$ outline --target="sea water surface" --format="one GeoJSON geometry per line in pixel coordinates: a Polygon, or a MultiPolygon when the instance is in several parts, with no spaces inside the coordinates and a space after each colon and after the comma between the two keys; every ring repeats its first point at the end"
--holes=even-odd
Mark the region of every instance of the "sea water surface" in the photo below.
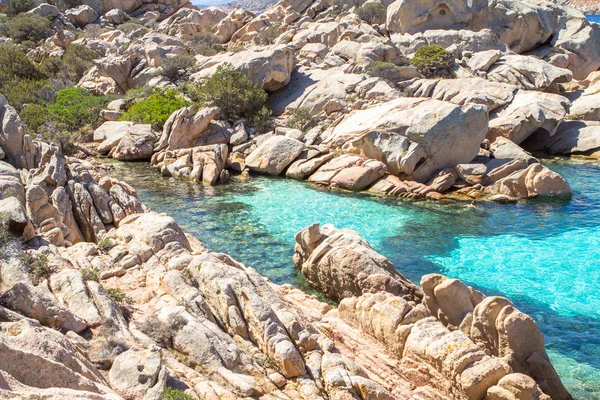
{"type": "Polygon", "coordinates": [[[536,320],[545,335],[548,352],[564,383],[576,399],[600,399],[600,162],[557,161],[547,164],[567,179],[574,193],[572,200],[536,200],[509,205],[481,203],[475,209],[466,207],[464,203],[410,202],[358,194],[326,191],[305,183],[279,178],[258,177],[246,182],[237,181],[227,185],[210,187],[171,178],[163,178],[147,164],[116,163],[112,174],[134,185],[143,201],[154,210],[172,215],[183,228],[197,237],[211,250],[228,253],[277,283],[290,283],[307,290],[308,285],[292,265],[295,232],[315,222],[331,223],[340,228],[351,228],[363,235],[375,249],[392,260],[399,271],[417,283],[424,274],[437,272],[462,280],[488,294],[504,295],[536,320]]]}

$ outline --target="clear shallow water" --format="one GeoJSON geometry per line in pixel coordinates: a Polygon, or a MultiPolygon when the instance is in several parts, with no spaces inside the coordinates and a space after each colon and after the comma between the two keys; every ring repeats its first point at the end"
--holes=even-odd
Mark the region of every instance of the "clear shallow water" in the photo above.
{"type": "Polygon", "coordinates": [[[463,204],[413,203],[362,195],[323,191],[302,182],[263,177],[224,186],[208,187],[174,179],[162,178],[147,164],[116,164],[114,175],[133,183],[144,202],[155,210],[168,213],[185,229],[203,241],[210,250],[228,253],[278,283],[291,283],[304,289],[309,288],[302,276],[295,271],[292,262],[295,233],[313,222],[328,223],[357,230],[380,252],[390,258],[400,271],[417,283],[424,274],[438,272],[461,279],[487,293],[506,295],[522,310],[535,318],[546,337],[548,351],[563,381],[576,399],[600,399],[600,163],[557,162],[549,165],[568,180],[574,192],[572,201],[533,201],[510,205],[478,204],[477,209],[465,208],[463,204]]]}
{"type": "Polygon", "coordinates": [[[600,15],[586,15],[587,19],[592,22],[600,23],[600,15]]]}

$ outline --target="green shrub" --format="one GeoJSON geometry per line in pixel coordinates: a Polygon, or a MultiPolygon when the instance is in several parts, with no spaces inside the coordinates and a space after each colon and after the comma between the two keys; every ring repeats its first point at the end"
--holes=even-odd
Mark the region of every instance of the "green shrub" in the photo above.
{"type": "Polygon", "coordinates": [[[145,99],[135,103],[121,116],[120,120],[131,121],[136,123],[151,124],[153,129],[161,131],[164,124],[173,112],[189,105],[189,102],[182,98],[176,90],[169,89],[164,91],[157,91],[145,99]]]}
{"type": "Polygon", "coordinates": [[[107,253],[111,248],[115,246],[114,241],[109,238],[104,238],[100,240],[99,240],[97,245],[99,250],[103,253],[107,253]]]}
{"type": "Polygon", "coordinates": [[[318,115],[312,113],[306,108],[296,108],[288,120],[287,125],[292,128],[300,130],[304,132],[308,130],[317,125],[319,119],[318,115]]]}
{"type": "Polygon", "coordinates": [[[68,8],[72,8],[77,7],[83,4],[83,0],[61,0],[66,6],[68,8]]]}
{"type": "Polygon", "coordinates": [[[6,14],[10,17],[14,17],[21,13],[24,13],[31,10],[36,7],[36,2],[33,0],[10,0],[8,6],[6,10],[6,14]]]}
{"type": "Polygon", "coordinates": [[[12,87],[22,79],[37,80],[46,78],[27,57],[18,46],[7,44],[0,44],[0,91],[5,93],[8,87],[12,87]]]}
{"type": "Polygon", "coordinates": [[[196,63],[195,57],[185,54],[187,55],[178,55],[174,57],[163,60],[161,67],[161,71],[162,75],[169,79],[173,83],[184,79],[188,77],[194,70],[196,63]]]}
{"type": "Polygon", "coordinates": [[[75,130],[89,124],[90,125],[100,121],[99,112],[115,97],[109,96],[100,97],[95,96],[85,89],[81,88],[66,88],[57,92],[55,103],[49,106],[50,111],[59,117],[61,123],[65,124],[68,129],[75,130]]]}
{"type": "Polygon", "coordinates": [[[252,117],[252,122],[255,128],[258,133],[263,133],[270,129],[272,125],[272,112],[265,105],[252,117]]]}
{"type": "Polygon", "coordinates": [[[48,259],[46,255],[40,254],[36,254],[24,253],[20,260],[29,266],[29,273],[31,274],[33,283],[37,285],[42,281],[50,276],[52,272],[52,268],[48,264],[48,259]]]}
{"type": "Polygon", "coordinates": [[[452,75],[452,68],[454,67],[455,61],[454,56],[439,45],[427,45],[419,47],[411,60],[411,64],[417,68],[420,73],[427,77],[447,77],[452,75]]]}
{"type": "Polygon", "coordinates": [[[278,36],[278,32],[276,27],[272,26],[270,26],[260,31],[258,35],[257,36],[257,40],[258,44],[263,45],[269,45],[274,43],[278,36]]]}
{"type": "Polygon", "coordinates": [[[15,42],[25,44],[24,42],[29,41],[35,43],[47,38],[53,33],[49,20],[39,15],[31,13],[23,13],[7,20],[4,29],[8,37],[14,40],[15,42]]]}
{"type": "Polygon", "coordinates": [[[394,82],[400,79],[402,75],[402,68],[393,63],[375,61],[367,68],[366,73],[371,76],[381,78],[389,82],[394,82]]]}
{"type": "Polygon", "coordinates": [[[94,64],[94,60],[99,57],[97,53],[91,49],[85,46],[77,44],[71,44],[66,50],[63,55],[62,62],[65,67],[67,75],[73,83],[77,83],[83,76],[94,64]]]}
{"type": "Polygon", "coordinates": [[[93,281],[98,282],[100,279],[100,272],[97,268],[93,267],[92,268],[84,267],[80,269],[80,272],[84,281],[93,281]]]}
{"type": "Polygon", "coordinates": [[[162,400],[193,400],[193,397],[184,393],[183,391],[179,389],[171,388],[167,387],[161,394],[159,399],[162,400]]]}
{"type": "Polygon", "coordinates": [[[223,47],[220,43],[219,38],[215,35],[209,32],[200,32],[187,42],[194,55],[212,56],[223,50],[223,47]]]}
{"type": "Polygon", "coordinates": [[[20,111],[19,115],[27,127],[28,133],[41,134],[45,131],[49,124],[57,124],[60,122],[58,117],[45,106],[38,104],[28,104],[20,111]]]}
{"type": "Polygon", "coordinates": [[[52,91],[50,84],[47,80],[43,80],[23,79],[24,80],[13,81],[11,86],[5,89],[4,93],[9,103],[19,111],[27,104],[36,104],[43,100],[46,96],[45,95],[52,91]]]}
{"type": "Polygon", "coordinates": [[[386,7],[379,3],[366,3],[359,7],[356,12],[358,17],[369,24],[381,24],[385,22],[386,16],[386,7]]]}
{"type": "Polygon", "coordinates": [[[235,70],[232,65],[227,63],[217,67],[217,69],[213,76],[203,81],[193,88],[193,97],[197,99],[202,106],[216,106],[220,108],[222,117],[227,120],[234,120],[240,118],[252,119],[255,115],[265,107],[268,96],[265,91],[250,81],[246,75],[235,70]]]}
{"type": "Polygon", "coordinates": [[[118,288],[111,288],[106,290],[107,293],[110,298],[117,303],[122,304],[134,304],[134,300],[130,297],[122,290],[118,288]]]}

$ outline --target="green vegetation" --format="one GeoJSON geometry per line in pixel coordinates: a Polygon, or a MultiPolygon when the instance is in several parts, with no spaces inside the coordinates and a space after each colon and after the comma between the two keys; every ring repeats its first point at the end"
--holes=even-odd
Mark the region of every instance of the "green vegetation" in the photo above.
{"type": "Polygon", "coordinates": [[[18,110],[28,102],[38,102],[42,100],[42,95],[39,90],[48,86],[48,81],[46,76],[38,70],[35,66],[17,46],[11,45],[0,45],[0,90],[6,97],[10,104],[18,110]]]}
{"type": "Polygon", "coordinates": [[[161,131],[164,124],[173,112],[181,108],[188,106],[189,102],[180,96],[179,92],[171,89],[165,90],[157,90],[147,98],[135,103],[121,116],[120,120],[131,121],[136,123],[151,124],[153,129],[161,131]]]}
{"type": "Polygon", "coordinates": [[[41,63],[39,68],[41,72],[47,76],[57,79],[66,79],[73,83],[78,82],[83,76],[93,65],[93,60],[98,58],[98,54],[91,49],[85,46],[76,44],[71,44],[65,51],[62,57],[49,57],[44,59],[41,63]]]}
{"type": "Polygon", "coordinates": [[[193,400],[193,397],[184,393],[183,391],[179,389],[171,388],[167,387],[165,389],[160,396],[160,400],[193,400]]]}
{"type": "Polygon", "coordinates": [[[266,359],[256,359],[256,363],[260,366],[264,368],[268,368],[275,369],[276,367],[275,363],[270,359],[268,358],[264,358],[266,359]]]}
{"type": "Polygon", "coordinates": [[[251,120],[260,113],[264,114],[263,107],[265,107],[268,96],[265,91],[250,81],[246,75],[235,70],[231,64],[224,64],[217,67],[216,71],[211,78],[205,80],[197,85],[191,87],[189,95],[202,106],[218,106],[221,110],[222,118],[226,120],[234,120],[240,118],[246,118],[251,120]]]}
{"type": "Polygon", "coordinates": [[[385,22],[386,16],[386,7],[379,3],[369,2],[371,3],[366,3],[357,9],[356,13],[358,17],[369,24],[381,24],[385,22]]]}
{"type": "Polygon", "coordinates": [[[117,303],[122,304],[134,304],[134,300],[130,297],[122,290],[119,288],[111,288],[106,290],[107,293],[110,298],[117,303]]]}
{"type": "Polygon", "coordinates": [[[402,68],[399,66],[393,63],[376,61],[370,64],[366,71],[367,74],[374,77],[378,77],[392,83],[401,78],[402,68]]]}
{"type": "Polygon", "coordinates": [[[201,32],[188,41],[188,43],[194,55],[212,56],[223,50],[223,47],[220,43],[219,38],[215,35],[209,32],[201,32]]]}
{"type": "Polygon", "coordinates": [[[439,45],[426,45],[419,48],[414,55],[410,63],[417,68],[420,73],[427,77],[449,77],[453,75],[452,68],[454,67],[455,61],[454,56],[439,45]]]}
{"type": "Polygon", "coordinates": [[[84,281],[93,281],[98,282],[100,279],[100,272],[97,268],[93,267],[89,268],[90,267],[84,267],[80,269],[80,272],[84,281]]]}
{"type": "Polygon", "coordinates": [[[48,259],[46,255],[40,254],[35,254],[25,253],[21,258],[22,261],[29,266],[29,273],[31,274],[33,283],[37,285],[42,281],[50,276],[52,272],[52,268],[48,264],[48,259]]]}
{"type": "Polygon", "coordinates": [[[288,126],[292,128],[301,130],[301,131],[305,132],[312,128],[316,126],[319,120],[318,115],[312,113],[306,108],[298,108],[293,111],[291,116],[288,120],[288,126]]]}
{"type": "Polygon", "coordinates": [[[10,0],[5,12],[8,17],[14,17],[21,13],[24,13],[36,7],[36,4],[34,0],[10,0]]]}
{"type": "Polygon", "coordinates": [[[12,242],[15,238],[10,232],[8,228],[8,216],[3,212],[0,216],[0,256],[4,253],[5,246],[12,242]]]}
{"type": "Polygon", "coordinates": [[[108,238],[104,238],[100,240],[99,239],[97,246],[99,250],[103,253],[107,253],[111,248],[115,246],[115,245],[112,239],[108,238]]]}
{"type": "Polygon", "coordinates": [[[162,75],[169,79],[173,83],[183,80],[189,76],[193,72],[196,65],[196,59],[191,55],[184,54],[186,55],[179,55],[175,57],[165,59],[162,63],[161,68],[162,75]]]}
{"type": "Polygon", "coordinates": [[[278,36],[278,32],[276,27],[272,26],[270,26],[260,31],[258,35],[257,36],[257,40],[258,44],[263,45],[269,45],[274,43],[278,36]]]}
{"type": "Polygon", "coordinates": [[[115,97],[109,96],[100,97],[95,96],[85,89],[76,87],[63,89],[57,92],[56,101],[52,104],[48,106],[48,110],[59,118],[60,122],[66,126],[70,130],[75,130],[84,126],[100,122],[99,112],[115,97]]]}
{"type": "Polygon", "coordinates": [[[7,36],[17,43],[23,44],[27,47],[32,47],[36,43],[51,36],[53,32],[49,20],[39,15],[31,13],[22,13],[12,17],[6,18],[0,21],[0,36],[7,36]]]}
{"type": "Polygon", "coordinates": [[[271,128],[272,124],[272,112],[264,105],[259,111],[255,113],[252,119],[252,124],[253,122],[254,127],[258,133],[263,133],[267,131],[271,128]]]}

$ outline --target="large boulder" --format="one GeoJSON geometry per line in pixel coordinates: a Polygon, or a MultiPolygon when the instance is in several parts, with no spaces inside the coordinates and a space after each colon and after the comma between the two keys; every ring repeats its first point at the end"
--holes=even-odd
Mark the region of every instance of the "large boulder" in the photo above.
{"type": "Polygon", "coordinates": [[[155,386],[159,386],[161,388],[156,392],[161,393],[164,388],[166,381],[166,370],[162,363],[160,349],[155,346],[147,350],[141,350],[131,349],[122,353],[115,359],[109,372],[109,380],[112,387],[115,390],[126,399],[131,400],[145,398],[146,393],[155,386]]]}
{"type": "Polygon", "coordinates": [[[488,122],[486,107],[479,105],[460,106],[447,102],[418,98],[399,98],[365,110],[353,111],[340,122],[324,134],[326,143],[333,148],[384,162],[389,172],[395,175],[402,175],[416,181],[424,182],[438,170],[469,162],[478,154],[480,145],[484,138],[488,122]]]}
{"type": "Polygon", "coordinates": [[[339,301],[348,297],[383,291],[403,297],[409,301],[419,300],[422,295],[420,289],[395,270],[393,264],[386,258],[375,251],[357,232],[347,229],[338,230],[332,225],[324,225],[314,224],[297,233],[294,258],[294,265],[301,271],[308,281],[312,285],[334,300],[339,301]]]}
{"type": "Polygon", "coordinates": [[[570,198],[571,194],[570,187],[562,176],[539,163],[533,163],[525,169],[517,171],[504,178],[499,180],[485,189],[486,194],[493,196],[499,195],[505,197],[514,199],[540,197],[547,197],[570,198]]]}
{"type": "Polygon", "coordinates": [[[155,151],[159,151],[164,149],[171,150],[183,149],[196,146],[199,138],[205,132],[212,120],[217,118],[221,110],[217,107],[203,108],[195,112],[195,107],[191,106],[175,111],[165,123],[161,137],[155,147],[155,151]]]}
{"type": "Polygon", "coordinates": [[[65,16],[75,25],[82,28],[89,24],[93,22],[98,18],[98,14],[93,8],[86,4],[84,4],[74,8],[70,9],[65,12],[65,16]]]}
{"type": "Polygon", "coordinates": [[[519,145],[522,142],[533,133],[539,130],[543,130],[551,136],[555,133],[557,128],[566,115],[566,109],[570,102],[564,97],[556,94],[544,93],[533,91],[521,91],[517,92],[512,102],[504,107],[496,110],[490,114],[489,129],[487,134],[487,138],[492,141],[499,137],[504,137],[519,145]]]}
{"type": "Polygon", "coordinates": [[[263,141],[253,152],[249,154],[245,161],[246,166],[251,170],[272,175],[278,175],[299,156],[304,148],[304,144],[298,140],[284,136],[279,136],[275,135],[263,141]]]}
{"type": "Polygon", "coordinates": [[[396,33],[407,33],[412,34],[418,32],[423,32],[428,30],[443,29],[453,29],[466,27],[473,18],[473,10],[470,2],[462,0],[453,0],[441,2],[433,0],[421,1],[417,2],[408,0],[397,0],[389,6],[387,12],[386,28],[389,32],[396,33]]]}
{"type": "Polygon", "coordinates": [[[184,39],[192,38],[200,35],[205,32],[210,32],[211,29],[219,24],[227,15],[224,11],[216,7],[207,7],[199,10],[191,8],[182,8],[159,24],[158,29],[167,35],[174,36],[184,39]]]}
{"type": "Polygon", "coordinates": [[[569,96],[573,101],[569,110],[568,119],[592,121],[600,121],[600,82],[596,82],[582,92],[576,92],[569,96]]]}
{"type": "Polygon", "coordinates": [[[512,54],[508,55],[504,55],[487,70],[487,79],[494,81],[512,84],[526,90],[545,90],[551,88],[555,88],[557,84],[566,83],[572,80],[572,72],[566,69],[554,66],[534,56],[528,56],[512,54]]]}
{"type": "Polygon", "coordinates": [[[207,78],[211,76],[215,73],[218,66],[227,63],[231,64],[233,68],[247,75],[252,82],[267,91],[273,92],[282,88],[288,84],[291,78],[291,74],[295,64],[293,52],[291,48],[283,45],[276,45],[258,51],[252,50],[247,50],[236,53],[227,53],[201,59],[198,63],[200,71],[192,75],[192,79],[197,80],[207,78]]]}
{"type": "Polygon", "coordinates": [[[551,136],[546,132],[539,131],[529,137],[522,145],[527,149],[534,152],[541,152],[552,155],[582,155],[594,158],[600,158],[600,122],[596,121],[563,121],[559,126],[555,134],[551,136]]]}
{"type": "Polygon", "coordinates": [[[148,160],[152,156],[154,147],[157,140],[156,136],[152,129],[150,124],[137,124],[132,126],[128,132],[122,137],[118,143],[109,154],[115,159],[125,161],[148,160]]]}
{"type": "Polygon", "coordinates": [[[4,153],[4,160],[17,168],[33,168],[36,151],[32,140],[26,133],[26,127],[15,109],[9,105],[5,97],[0,93],[0,147],[4,153]]]}

